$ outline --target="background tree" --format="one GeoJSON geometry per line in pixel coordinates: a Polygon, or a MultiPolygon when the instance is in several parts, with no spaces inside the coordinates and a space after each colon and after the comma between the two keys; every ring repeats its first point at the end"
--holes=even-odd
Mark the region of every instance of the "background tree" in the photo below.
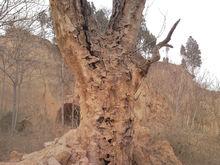
{"type": "Polygon", "coordinates": [[[185,46],[181,45],[180,52],[180,53],[182,56],[186,56],[186,53],[185,46]]]}
{"type": "Polygon", "coordinates": [[[1,0],[0,5],[0,27],[1,29],[5,29],[5,27],[9,25],[10,27],[13,23],[14,25],[17,24],[26,23],[34,19],[38,16],[38,13],[44,10],[45,10],[44,2],[43,0],[1,0]]]}
{"type": "Polygon", "coordinates": [[[48,5],[46,5],[44,0],[3,0],[1,1],[0,2],[0,30],[1,28],[0,34],[4,34],[6,30],[10,27],[15,26],[23,27],[24,28],[29,29],[29,31],[42,37],[45,38],[52,40],[54,36],[53,34],[52,23],[50,18],[48,5]]]}
{"type": "Polygon", "coordinates": [[[59,81],[60,91],[61,110],[61,122],[63,127],[65,124],[65,114],[64,109],[66,101],[66,99],[65,101],[67,95],[69,94],[67,93],[73,93],[73,89],[74,79],[70,72],[69,71],[69,70],[65,64],[64,61],[65,60],[61,57],[60,63],[58,63],[56,67],[59,69],[60,69],[58,75],[59,81]],[[68,85],[72,84],[71,85],[71,86],[68,85]]]}
{"type": "Polygon", "coordinates": [[[148,30],[144,16],[142,16],[142,19],[140,29],[138,35],[137,46],[137,50],[138,48],[139,52],[142,52],[145,57],[148,57],[151,53],[152,55],[152,51],[156,44],[157,40],[155,36],[148,30]]]}
{"type": "Polygon", "coordinates": [[[187,69],[189,70],[192,75],[195,75],[195,69],[201,66],[202,63],[201,58],[201,52],[199,48],[199,46],[196,40],[191,37],[193,36],[190,36],[187,41],[186,46],[185,48],[182,44],[180,51],[181,56],[182,55],[184,61],[185,61],[187,69]]]}
{"type": "Polygon", "coordinates": [[[100,9],[96,11],[96,10],[94,7],[95,12],[94,10],[96,21],[97,21],[98,27],[100,31],[101,32],[105,32],[107,28],[108,24],[109,18],[110,13],[108,9],[104,8],[100,9]]]}
{"type": "Polygon", "coordinates": [[[167,59],[169,54],[170,49],[171,48],[167,47],[165,49],[167,59]]]}
{"type": "Polygon", "coordinates": [[[186,64],[185,57],[186,51],[184,46],[182,44],[180,50],[180,55],[182,56],[181,65],[185,68],[186,68],[186,64]]]}
{"type": "Polygon", "coordinates": [[[46,37],[45,26],[48,22],[49,20],[47,13],[46,15],[46,10],[41,11],[38,15],[37,20],[39,21],[41,29],[41,37],[44,38],[46,37]]]}
{"type": "Polygon", "coordinates": [[[6,48],[4,48],[0,55],[1,57],[1,62],[0,69],[7,78],[12,86],[13,91],[12,108],[12,132],[14,132],[16,126],[17,118],[17,114],[19,110],[20,99],[21,93],[21,87],[25,80],[32,74],[35,69],[35,65],[38,61],[37,62],[35,57],[34,59],[29,51],[33,45],[26,46],[28,45],[23,43],[30,39],[31,34],[27,31],[21,28],[17,27],[12,27],[6,30],[6,35],[11,43],[12,47],[11,45],[10,51],[6,48]],[[3,51],[6,50],[8,51],[3,51]]]}
{"type": "MultiPolygon", "coordinates": [[[[141,54],[146,58],[152,54],[152,51],[156,44],[157,40],[155,36],[148,30],[146,23],[146,21],[143,15],[142,14],[142,19],[140,28],[138,34],[136,46],[136,50],[135,51],[139,52],[141,54]]],[[[96,11],[96,9],[94,6],[93,9],[94,13],[97,23],[99,29],[102,33],[106,31],[110,17],[111,12],[108,9],[104,8],[100,9],[96,11]]]]}
{"type": "MultiPolygon", "coordinates": [[[[152,55],[152,51],[156,44],[157,40],[155,36],[148,30],[144,16],[142,14],[142,18],[140,28],[138,34],[136,46],[136,50],[135,51],[141,54],[146,58],[150,56],[151,53],[152,55]]],[[[91,4],[90,2],[91,8],[93,10],[91,10],[96,20],[97,25],[99,30],[99,32],[103,33],[106,32],[107,28],[108,28],[108,24],[110,17],[111,13],[112,12],[105,8],[104,8],[97,10],[92,2],[91,4]]]]}

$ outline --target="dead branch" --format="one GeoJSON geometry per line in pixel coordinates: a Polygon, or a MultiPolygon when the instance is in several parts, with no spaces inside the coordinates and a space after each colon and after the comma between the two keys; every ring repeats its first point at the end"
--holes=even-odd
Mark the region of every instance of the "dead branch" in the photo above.
{"type": "Polygon", "coordinates": [[[173,48],[173,46],[169,44],[169,43],[171,39],[172,35],[180,21],[180,18],[179,20],[175,22],[175,23],[170,30],[167,36],[164,40],[160,42],[153,48],[152,53],[152,57],[149,58],[145,60],[142,60],[145,58],[138,57],[139,59],[135,61],[136,60],[132,60],[132,62],[136,64],[144,73],[145,74],[147,73],[148,69],[152,63],[154,63],[160,60],[160,54],[159,50],[163,47],[168,47],[173,48]],[[143,61],[145,62],[142,62],[143,61]],[[140,63],[141,62],[143,63],[140,63]]]}
{"type": "Polygon", "coordinates": [[[170,41],[173,33],[180,21],[180,18],[179,20],[175,22],[175,23],[172,27],[167,36],[164,40],[157,44],[157,46],[159,49],[165,46],[173,48],[173,46],[168,44],[170,41]]]}
{"type": "Polygon", "coordinates": [[[41,0],[2,0],[4,1],[0,2],[0,28],[4,29],[8,27],[9,26],[18,25],[26,23],[32,21],[35,16],[35,12],[37,12],[42,10],[47,7],[41,4],[40,3],[41,0]]]}

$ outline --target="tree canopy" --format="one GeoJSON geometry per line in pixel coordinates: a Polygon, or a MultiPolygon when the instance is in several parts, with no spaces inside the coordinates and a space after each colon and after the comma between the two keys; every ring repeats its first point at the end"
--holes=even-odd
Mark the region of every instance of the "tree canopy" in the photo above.
{"type": "Polygon", "coordinates": [[[182,62],[184,65],[184,62],[187,68],[191,73],[192,74],[194,75],[195,73],[194,74],[195,69],[200,67],[202,63],[201,56],[201,52],[199,48],[199,46],[196,40],[191,36],[190,35],[186,43],[186,46],[184,46],[182,45],[180,50],[180,54],[181,54],[183,59],[182,62]]]}

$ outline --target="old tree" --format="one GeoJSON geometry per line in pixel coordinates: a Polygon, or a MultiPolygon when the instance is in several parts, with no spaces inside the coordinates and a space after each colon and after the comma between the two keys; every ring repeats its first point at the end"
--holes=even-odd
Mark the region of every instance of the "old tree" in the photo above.
{"type": "Polygon", "coordinates": [[[135,93],[139,86],[141,79],[145,76],[150,65],[160,59],[159,49],[165,46],[172,47],[168,43],[179,21],[176,22],[165,39],[154,47],[151,59],[145,59],[135,51],[137,40],[138,31],[142,17],[142,12],[145,5],[145,0],[113,0],[113,8],[111,17],[107,29],[105,33],[99,33],[95,19],[92,14],[89,4],[86,0],[50,0],[51,7],[57,42],[62,55],[76,77],[77,83],[76,91],[80,101],[81,113],[81,122],[72,141],[77,149],[86,151],[86,156],[89,163],[100,164],[141,164],[144,159],[144,153],[142,152],[144,147],[144,137],[147,133],[140,125],[133,109],[135,102],[135,93]]]}

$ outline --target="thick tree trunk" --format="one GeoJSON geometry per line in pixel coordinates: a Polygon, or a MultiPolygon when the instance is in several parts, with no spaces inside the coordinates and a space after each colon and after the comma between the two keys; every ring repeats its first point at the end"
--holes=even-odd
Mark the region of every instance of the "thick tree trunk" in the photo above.
{"type": "MultiPolygon", "coordinates": [[[[75,149],[86,151],[86,156],[89,163],[98,164],[131,164],[138,161],[133,159],[135,150],[139,152],[135,156],[144,159],[141,149],[145,140],[139,141],[139,136],[143,136],[147,134],[139,125],[138,119],[134,116],[134,96],[139,86],[140,81],[143,75],[135,60],[130,58],[134,58],[133,53],[135,47],[143,9],[145,4],[145,0],[113,0],[113,11],[106,34],[98,34],[96,24],[90,9],[86,0],[50,0],[57,41],[60,50],[66,62],[72,70],[77,80],[77,93],[80,97],[81,118],[80,125],[77,131],[76,137],[73,141],[75,149]]],[[[172,32],[168,39],[159,45],[154,49],[155,53],[154,59],[145,61],[139,55],[139,61],[147,65],[159,60],[159,48],[168,42],[172,34],[172,32]]]]}
{"type": "MultiPolygon", "coordinates": [[[[136,69],[125,54],[130,48],[134,47],[137,33],[138,25],[132,26],[126,23],[126,19],[124,13],[118,13],[118,9],[115,9],[115,13],[112,17],[109,32],[110,33],[102,37],[92,38],[94,29],[89,29],[89,21],[90,15],[86,0],[76,0],[69,3],[66,1],[51,1],[51,3],[59,48],[66,61],[72,69],[75,74],[77,80],[78,88],[77,94],[80,96],[81,118],[78,134],[80,141],[80,145],[82,149],[87,151],[89,162],[96,164],[131,164],[134,145],[134,114],[133,112],[135,85],[133,76],[136,69]],[[124,24],[118,22],[120,19],[124,19],[124,24]],[[127,30],[124,26],[128,26],[127,30]],[[122,62],[126,60],[126,64],[122,62]],[[130,33],[126,35],[123,33],[130,33]]],[[[125,7],[138,7],[139,11],[135,8],[132,14],[137,14],[140,18],[130,18],[135,20],[134,24],[139,24],[144,3],[144,1],[138,1],[139,3],[130,0],[126,5],[119,1],[115,1],[122,10],[125,7]]]]}
{"type": "Polygon", "coordinates": [[[129,85],[124,85],[124,82],[117,80],[115,81],[117,82],[107,83],[100,86],[94,87],[92,83],[88,85],[87,92],[85,97],[81,98],[82,114],[82,119],[81,124],[79,129],[83,132],[83,145],[88,146],[89,160],[93,163],[98,163],[103,164],[109,162],[121,164],[129,164],[132,159],[133,143],[134,125],[134,118],[132,110],[133,107],[132,102],[133,101],[130,95],[130,90],[129,85]]]}

